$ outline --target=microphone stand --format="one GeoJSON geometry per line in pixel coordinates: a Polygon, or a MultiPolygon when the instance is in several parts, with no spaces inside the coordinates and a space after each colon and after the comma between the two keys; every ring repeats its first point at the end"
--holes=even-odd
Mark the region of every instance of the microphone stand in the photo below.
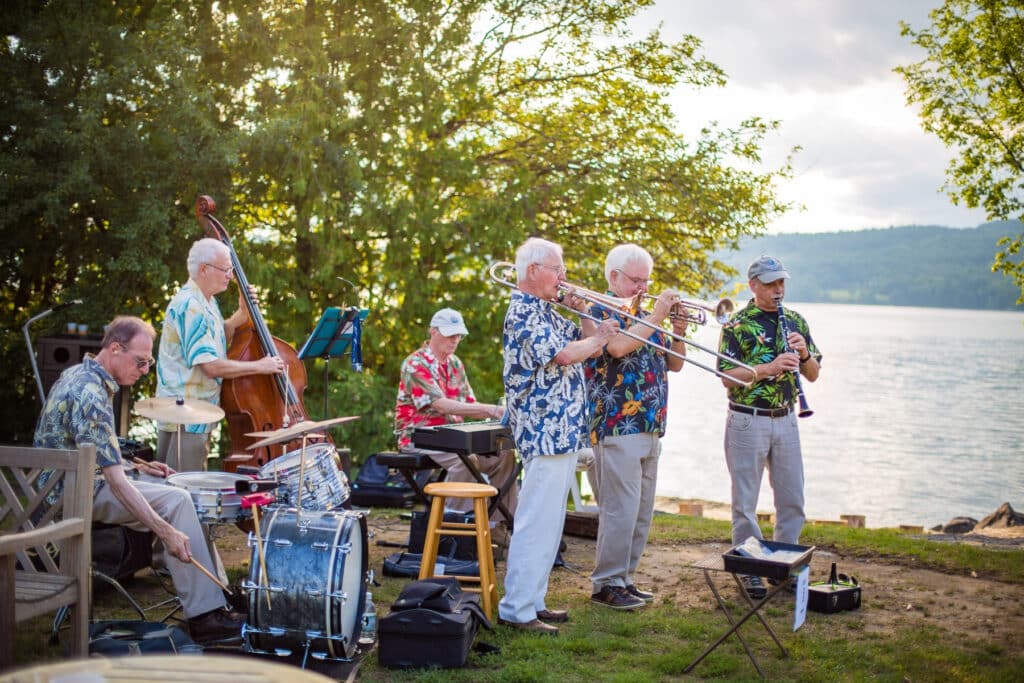
{"type": "Polygon", "coordinates": [[[49,309],[29,319],[22,328],[33,371],[41,406],[45,406],[45,393],[38,366],[35,353],[32,346],[31,338],[29,332],[29,327],[35,322],[50,315],[55,312],[68,307],[82,303],[81,299],[76,299],[69,302],[61,304],[49,309]]]}

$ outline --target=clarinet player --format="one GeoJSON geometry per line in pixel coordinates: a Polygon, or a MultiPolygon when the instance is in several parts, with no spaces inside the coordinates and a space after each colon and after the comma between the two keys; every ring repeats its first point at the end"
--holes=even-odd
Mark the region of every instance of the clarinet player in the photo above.
{"type": "MultiPolygon", "coordinates": [[[[786,320],[780,320],[781,304],[789,275],[779,259],[762,255],[748,267],[748,284],[754,298],[721,329],[720,351],[723,355],[751,366],[752,370],[741,368],[725,359],[719,361],[719,369],[749,386],[725,379],[729,402],[724,448],[731,481],[732,539],[736,545],[751,537],[762,538],[756,514],[759,493],[764,469],[768,469],[776,516],[774,541],[797,544],[804,522],[804,477],[796,405],[801,402],[799,376],[813,383],[819,376],[821,355],[812,338],[806,319],[790,309],[785,310],[786,320]],[[788,338],[781,332],[788,329],[788,338]]],[[[742,576],[741,581],[749,596],[756,601],[766,596],[767,589],[758,576],[742,576]]]]}

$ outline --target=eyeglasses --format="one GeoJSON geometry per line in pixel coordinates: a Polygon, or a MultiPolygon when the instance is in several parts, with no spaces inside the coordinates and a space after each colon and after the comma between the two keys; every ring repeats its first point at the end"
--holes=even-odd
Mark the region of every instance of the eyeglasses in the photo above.
{"type": "Polygon", "coordinates": [[[564,277],[567,273],[567,269],[563,266],[554,266],[542,263],[537,263],[533,265],[535,265],[552,270],[554,272],[560,277],[564,277]]]}
{"type": "Polygon", "coordinates": [[[228,274],[233,274],[234,270],[234,267],[223,268],[211,263],[204,263],[204,265],[210,266],[223,273],[228,274]]]}
{"type": "Polygon", "coordinates": [[[638,286],[642,284],[648,286],[653,282],[652,280],[643,278],[637,278],[629,275],[620,269],[614,269],[624,277],[628,279],[633,285],[638,286]]]}
{"type": "Polygon", "coordinates": [[[122,344],[122,349],[132,357],[137,368],[140,369],[151,367],[156,364],[156,360],[152,357],[143,358],[130,351],[130,350],[122,344]]]}

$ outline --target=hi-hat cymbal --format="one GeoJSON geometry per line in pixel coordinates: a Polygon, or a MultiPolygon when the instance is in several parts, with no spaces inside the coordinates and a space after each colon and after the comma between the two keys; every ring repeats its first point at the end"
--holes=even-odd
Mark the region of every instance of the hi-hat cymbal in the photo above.
{"type": "Polygon", "coordinates": [[[170,397],[154,397],[141,400],[134,405],[134,410],[141,416],[160,421],[181,424],[205,424],[217,422],[224,418],[225,414],[224,410],[214,404],[201,400],[170,397]]]}
{"type": "Polygon", "coordinates": [[[286,442],[310,433],[325,429],[331,426],[359,419],[361,416],[347,416],[318,421],[312,421],[308,420],[299,422],[289,427],[267,432],[257,432],[247,433],[246,436],[265,437],[261,440],[247,447],[251,450],[279,443],[286,442]]]}

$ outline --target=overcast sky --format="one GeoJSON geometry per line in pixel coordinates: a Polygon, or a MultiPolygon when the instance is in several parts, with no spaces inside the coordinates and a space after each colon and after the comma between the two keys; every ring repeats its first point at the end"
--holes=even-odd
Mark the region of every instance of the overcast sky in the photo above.
{"type": "Polygon", "coordinates": [[[900,19],[919,29],[929,26],[928,12],[942,0],[660,0],[655,8],[643,14],[633,26],[643,34],[661,22],[663,39],[671,40],[688,32],[702,39],[706,57],[727,71],[729,81],[725,89],[679,89],[672,101],[684,134],[714,119],[727,126],[753,115],[782,121],[781,131],[769,139],[764,148],[766,161],[778,164],[793,146],[803,147],[794,159],[795,178],[780,188],[781,198],[806,206],[806,211],[789,213],[774,223],[769,232],[816,232],[931,223],[954,227],[974,226],[985,221],[983,211],[954,206],[941,190],[950,153],[937,138],[922,131],[916,112],[905,104],[904,80],[891,69],[922,59],[923,53],[898,33],[900,19]]]}

